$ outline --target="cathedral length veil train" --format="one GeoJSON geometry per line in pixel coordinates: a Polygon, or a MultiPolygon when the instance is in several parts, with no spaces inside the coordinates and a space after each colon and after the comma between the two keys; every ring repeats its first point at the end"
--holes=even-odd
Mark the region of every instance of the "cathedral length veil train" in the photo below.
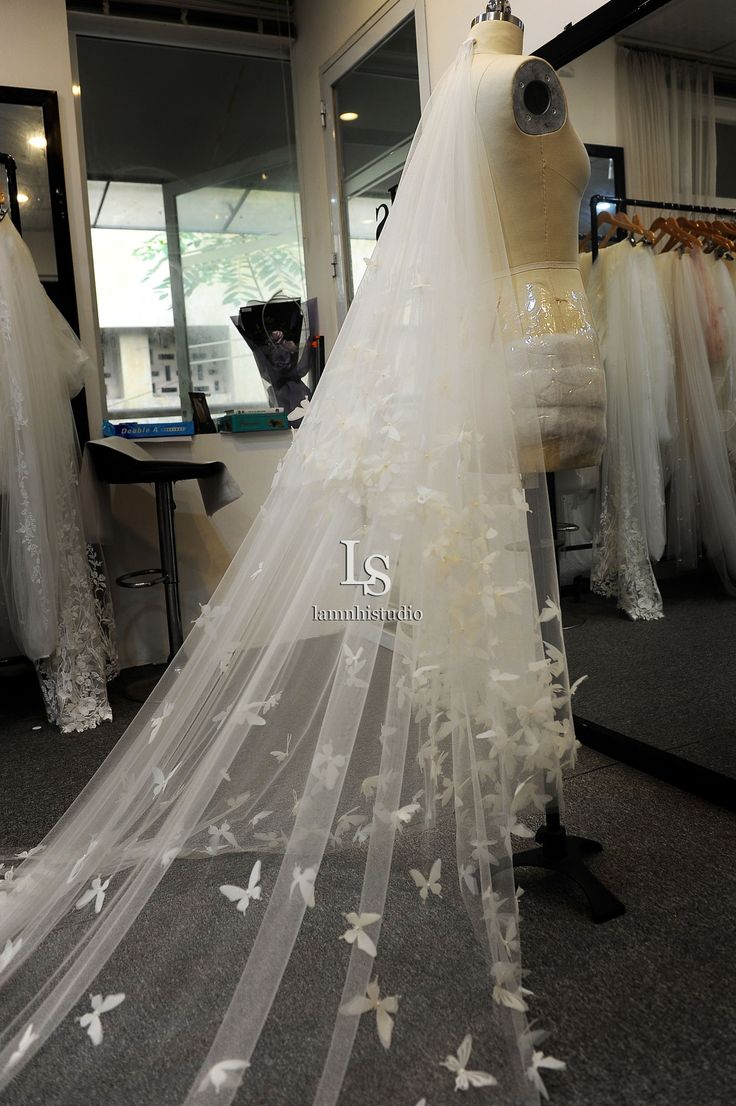
{"type": "MultiPolygon", "coordinates": [[[[545,480],[535,404],[519,348],[524,336],[513,296],[495,192],[474,110],[470,39],[437,89],[421,122],[394,207],[309,410],[255,525],[153,696],[66,815],[1,885],[0,934],[3,1033],[0,1054],[0,1086],[13,1085],[22,1102],[137,1101],[137,1070],[154,1054],[161,1074],[159,1103],[338,1103],[356,1035],[379,1077],[394,1079],[385,1101],[404,1102],[407,1035],[439,1031],[447,1045],[428,1064],[428,1080],[445,1079],[443,1095],[427,1093],[428,1102],[451,1100],[454,1088],[490,1086],[499,1106],[538,1104],[546,1070],[563,1065],[539,1050],[539,1034],[527,1022],[511,851],[514,836],[529,836],[523,814],[539,816],[574,753],[545,480]],[[467,1024],[442,1025],[443,997],[435,963],[423,961],[414,986],[400,990],[382,971],[381,941],[406,941],[403,961],[415,963],[423,911],[444,908],[439,889],[455,881],[432,862],[432,835],[454,806],[459,886],[487,958],[487,1015],[471,1044],[467,1024]],[[357,580],[365,557],[384,557],[392,584],[388,595],[364,595],[362,586],[346,586],[346,542],[354,541],[357,580]],[[411,858],[413,910],[393,913],[386,892],[395,843],[411,858]],[[384,632],[382,615],[340,623],[321,621],[315,611],[357,607],[362,612],[404,607],[421,613],[384,632]],[[309,996],[307,1021],[280,1039],[291,1013],[280,1001],[282,978],[309,996]],[[327,912],[335,936],[329,955],[309,944],[310,926],[327,912]],[[91,1096],[85,1081],[124,1044],[119,1066],[91,1096]],[[162,957],[182,986],[166,1001],[155,968],[162,957]],[[267,1057],[256,1047],[276,1010],[279,1021],[267,1057]],[[212,1010],[193,1000],[204,976],[213,984],[212,1010]],[[174,1070],[167,1054],[183,1036],[186,1061],[174,1070]],[[156,914],[167,894],[177,901],[164,926],[156,914]],[[343,857],[337,894],[320,895],[343,857]]],[[[473,959],[470,927],[456,975],[473,959]]]]}

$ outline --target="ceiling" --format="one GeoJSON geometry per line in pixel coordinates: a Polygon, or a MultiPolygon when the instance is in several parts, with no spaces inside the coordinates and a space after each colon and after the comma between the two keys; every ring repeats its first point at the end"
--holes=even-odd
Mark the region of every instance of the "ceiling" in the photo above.
{"type": "Polygon", "coordinates": [[[221,27],[233,30],[281,35],[290,33],[293,14],[292,0],[67,0],[66,5],[69,11],[124,17],[157,19],[172,22],[182,22],[197,26],[221,27]]]}
{"type": "Polygon", "coordinates": [[[660,48],[700,55],[717,66],[719,62],[736,66],[736,3],[732,0],[700,0],[695,4],[690,0],[672,0],[669,4],[627,28],[624,38],[660,48]]]}

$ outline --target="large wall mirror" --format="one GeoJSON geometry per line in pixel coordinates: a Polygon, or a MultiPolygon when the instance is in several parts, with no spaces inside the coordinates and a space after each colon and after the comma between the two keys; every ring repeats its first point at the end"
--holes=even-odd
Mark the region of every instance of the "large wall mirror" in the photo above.
{"type": "MultiPolygon", "coordinates": [[[[57,93],[51,91],[0,86],[0,153],[9,155],[15,163],[17,188],[17,210],[22,234],[31,252],[40,278],[48,294],[73,328],[78,330],[78,320],[66,200],[57,93]]],[[[7,175],[0,169],[0,187],[7,190],[7,175]]]]}
{"type": "MultiPolygon", "coordinates": [[[[590,592],[591,565],[605,540],[603,503],[606,479],[598,469],[557,474],[556,501],[563,545],[560,560],[568,623],[566,642],[572,671],[591,677],[579,688],[575,703],[579,738],[597,750],[724,804],[736,806],[736,742],[734,660],[736,653],[736,516],[732,512],[736,457],[736,300],[728,290],[736,286],[736,9],[731,0],[622,2],[618,0],[575,25],[538,51],[557,68],[566,88],[572,117],[590,152],[593,174],[580,214],[581,245],[591,230],[590,200],[593,195],[646,200],[652,207],[602,202],[597,211],[638,217],[647,236],[604,225],[598,232],[599,241],[610,228],[609,244],[580,263],[596,288],[610,289],[601,274],[614,271],[611,250],[648,250],[658,266],[682,284],[685,263],[697,254],[702,280],[692,284],[691,305],[663,290],[675,367],[670,387],[679,430],[658,434],[666,545],[649,556],[662,605],[662,618],[633,617],[615,599],[590,592]],[[703,503],[714,494],[698,448],[720,456],[723,499],[707,510],[703,503]],[[709,390],[710,432],[693,446],[695,377],[701,397],[709,390]],[[683,552],[683,517],[696,519],[691,548],[683,552]],[[690,458],[689,503],[683,504],[682,457],[690,458]],[[716,535],[708,534],[708,515],[715,520],[716,535]],[[698,363],[690,348],[700,349],[703,360],[698,363]],[[666,234],[665,220],[679,220],[666,234]]],[[[641,341],[641,374],[651,353],[649,327],[656,327],[655,290],[650,297],[643,288],[644,311],[618,317],[615,331],[631,345],[641,341]]],[[[609,386],[609,450],[616,447],[622,424],[615,410],[619,355],[609,336],[603,343],[609,386]]],[[[638,410],[627,425],[643,426],[638,410]]],[[[637,357],[629,351],[630,374],[637,357]]]]}
{"type": "Polygon", "coordinates": [[[425,49],[419,45],[427,39],[422,0],[400,0],[383,16],[377,19],[322,72],[321,79],[334,250],[339,320],[343,318],[366,269],[366,264],[388,213],[429,91],[425,49]]]}

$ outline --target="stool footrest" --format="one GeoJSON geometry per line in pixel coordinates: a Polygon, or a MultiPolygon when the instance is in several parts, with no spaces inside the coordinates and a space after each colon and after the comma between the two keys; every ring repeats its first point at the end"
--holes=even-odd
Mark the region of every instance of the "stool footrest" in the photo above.
{"type": "Polygon", "coordinates": [[[168,575],[162,568],[152,568],[132,572],[122,575],[116,579],[116,583],[122,587],[134,589],[152,587],[161,584],[167,583],[169,579],[168,575]]]}

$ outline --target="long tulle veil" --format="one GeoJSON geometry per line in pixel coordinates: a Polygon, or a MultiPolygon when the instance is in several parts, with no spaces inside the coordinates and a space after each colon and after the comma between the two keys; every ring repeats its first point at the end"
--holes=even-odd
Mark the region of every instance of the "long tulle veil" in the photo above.
{"type": "MultiPolygon", "coordinates": [[[[455,882],[431,860],[433,834],[455,813],[457,880],[487,960],[488,1034],[495,1034],[493,1102],[538,1104],[544,1060],[526,1018],[511,840],[528,835],[524,811],[540,812],[560,787],[561,765],[575,753],[536,405],[520,355],[524,334],[513,293],[495,192],[474,110],[470,40],[438,87],[424,115],[389,219],[314,398],[254,527],[157,689],[99,771],[47,838],[0,872],[0,981],[3,985],[0,1086],[12,1084],[31,1101],[85,1102],[84,1075],[113,1049],[127,1010],[139,1014],[137,1054],[165,1058],[172,1038],[186,1037],[188,1066],[168,1074],[158,1102],[335,1104],[339,1099],[357,1033],[399,1080],[402,1067],[402,1027],[441,1013],[432,964],[400,996],[382,972],[381,940],[411,942],[423,910],[442,906],[440,887],[455,882]],[[312,1046],[301,1050],[298,1094],[280,1091],[291,1063],[289,1039],[266,1058],[256,1047],[280,1003],[282,979],[310,990],[312,1046]],[[398,914],[385,899],[398,837],[417,910],[398,914]],[[308,939],[313,917],[334,915],[334,951],[316,967],[308,939]],[[166,957],[182,983],[175,1010],[167,1009],[153,981],[157,959],[166,957]],[[209,976],[218,999],[210,1011],[186,999],[209,976]],[[157,912],[166,896],[177,895],[175,919],[161,926],[157,912]],[[229,954],[208,957],[208,946],[222,937],[229,954]],[[44,1053],[62,1058],[43,1076],[44,1053]],[[350,620],[322,615],[347,610],[350,620]]],[[[474,1068],[464,1025],[447,1026],[448,1058],[448,1092],[474,1068]]],[[[130,1102],[138,1064],[128,1060],[105,1090],[105,1102],[130,1102]]]]}

